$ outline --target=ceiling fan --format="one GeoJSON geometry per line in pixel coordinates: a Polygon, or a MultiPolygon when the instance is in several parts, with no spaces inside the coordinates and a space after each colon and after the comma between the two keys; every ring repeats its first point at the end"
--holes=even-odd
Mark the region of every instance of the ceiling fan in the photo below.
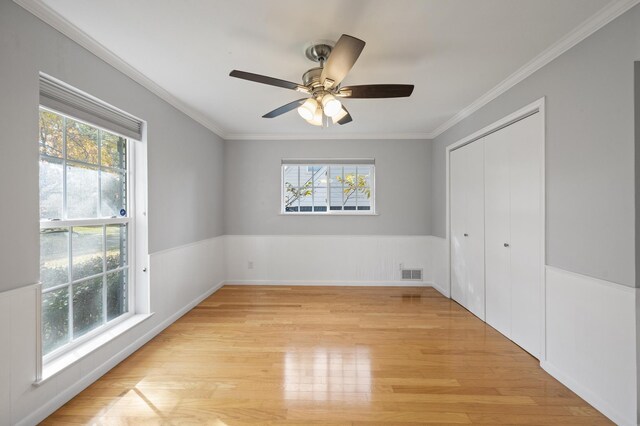
{"type": "Polygon", "coordinates": [[[242,79],[298,91],[311,96],[299,99],[282,106],[264,115],[263,118],[274,118],[297,108],[299,115],[312,125],[324,127],[328,126],[330,121],[334,124],[344,125],[352,121],[352,117],[339,98],[365,99],[409,97],[415,86],[403,84],[380,84],[349,86],[341,87],[340,84],[351,69],[363,50],[365,42],[349,35],[343,34],[335,44],[328,42],[313,43],[306,49],[305,54],[308,59],[319,63],[319,67],[312,68],[305,72],[302,77],[303,85],[288,81],[252,73],[236,70],[231,71],[230,76],[242,79]]]}

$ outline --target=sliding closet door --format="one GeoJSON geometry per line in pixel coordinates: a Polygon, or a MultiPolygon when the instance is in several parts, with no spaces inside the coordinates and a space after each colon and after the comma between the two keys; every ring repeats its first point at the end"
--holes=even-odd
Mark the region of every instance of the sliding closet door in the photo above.
{"type": "Polygon", "coordinates": [[[467,158],[466,151],[461,148],[450,153],[450,228],[451,278],[451,297],[463,306],[467,306],[466,297],[466,290],[468,279],[468,271],[466,263],[464,234],[467,233],[466,215],[467,207],[466,184],[467,180],[466,175],[466,168],[467,158]]]}
{"type": "Polygon", "coordinates": [[[510,234],[512,307],[511,339],[537,358],[540,352],[542,325],[542,230],[542,154],[542,115],[537,113],[506,128],[510,142],[510,234]]]}
{"type": "Polygon", "coordinates": [[[480,318],[485,320],[485,261],[484,254],[485,246],[484,169],[484,140],[478,140],[463,148],[467,151],[468,158],[466,174],[467,178],[467,207],[466,214],[467,230],[465,240],[465,251],[467,267],[469,271],[467,285],[467,309],[480,318]]]}
{"type": "Polygon", "coordinates": [[[452,298],[458,302],[477,316],[484,319],[485,315],[484,263],[484,141],[477,141],[451,152],[450,163],[450,188],[451,256],[452,298]]]}
{"type": "Polygon", "coordinates": [[[542,205],[542,118],[539,112],[485,137],[485,162],[486,278],[486,321],[492,326],[536,357],[540,354],[542,318],[542,220],[543,216],[542,205]]]}
{"type": "Polygon", "coordinates": [[[510,192],[509,177],[510,173],[509,158],[509,138],[502,129],[485,137],[485,227],[486,237],[485,242],[486,260],[486,322],[506,336],[511,338],[512,297],[511,292],[510,268],[510,192]]]}

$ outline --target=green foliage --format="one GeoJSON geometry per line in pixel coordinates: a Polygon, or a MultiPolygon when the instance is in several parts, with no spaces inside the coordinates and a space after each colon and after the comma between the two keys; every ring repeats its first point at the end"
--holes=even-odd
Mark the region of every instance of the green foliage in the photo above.
{"type": "Polygon", "coordinates": [[[78,284],[73,284],[73,331],[74,337],[78,337],[84,334],[102,324],[103,320],[103,307],[102,290],[103,280],[101,276],[78,284]]]}
{"type": "Polygon", "coordinates": [[[65,288],[43,294],[42,303],[42,343],[43,353],[46,354],[65,343],[68,339],[68,289],[65,288]]]}
{"type": "MultiPolygon", "coordinates": [[[[69,325],[68,321],[69,309],[68,287],[43,294],[42,307],[42,331],[43,353],[47,353],[55,349],[68,341],[69,325]]],[[[103,323],[102,292],[102,278],[98,277],[73,286],[72,298],[74,307],[73,311],[74,333],[75,337],[94,328],[103,323]]],[[[127,311],[126,288],[126,273],[122,271],[107,273],[107,320],[113,319],[127,311]]],[[[68,282],[68,274],[66,268],[42,266],[41,271],[41,280],[46,283],[50,279],[54,279],[58,282],[68,282]]],[[[79,276],[87,275],[91,271],[102,270],[102,257],[95,256],[74,267],[79,276]]],[[[113,254],[107,256],[107,269],[119,267],[121,259],[119,255],[113,254]]]]}

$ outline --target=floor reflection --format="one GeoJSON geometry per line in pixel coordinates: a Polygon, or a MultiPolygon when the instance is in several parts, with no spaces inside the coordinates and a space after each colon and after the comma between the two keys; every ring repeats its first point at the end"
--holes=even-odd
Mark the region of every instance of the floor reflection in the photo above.
{"type": "Polygon", "coordinates": [[[284,372],[284,400],[291,400],[368,402],[371,392],[371,361],[369,347],[354,347],[352,348],[314,348],[306,351],[297,349],[288,350],[285,355],[284,372]]]}

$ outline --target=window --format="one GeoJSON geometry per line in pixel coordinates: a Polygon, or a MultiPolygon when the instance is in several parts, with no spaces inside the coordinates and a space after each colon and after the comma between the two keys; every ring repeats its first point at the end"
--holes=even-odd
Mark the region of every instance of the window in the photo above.
{"type": "Polygon", "coordinates": [[[62,352],[73,343],[89,337],[131,312],[130,279],[132,223],[131,219],[130,165],[129,141],[124,137],[50,109],[41,106],[39,119],[40,183],[40,273],[42,285],[42,301],[41,330],[43,355],[50,357],[62,352]]]}
{"type": "Polygon", "coordinates": [[[282,160],[282,212],[286,214],[375,214],[374,198],[374,165],[373,160],[282,160]]]}

